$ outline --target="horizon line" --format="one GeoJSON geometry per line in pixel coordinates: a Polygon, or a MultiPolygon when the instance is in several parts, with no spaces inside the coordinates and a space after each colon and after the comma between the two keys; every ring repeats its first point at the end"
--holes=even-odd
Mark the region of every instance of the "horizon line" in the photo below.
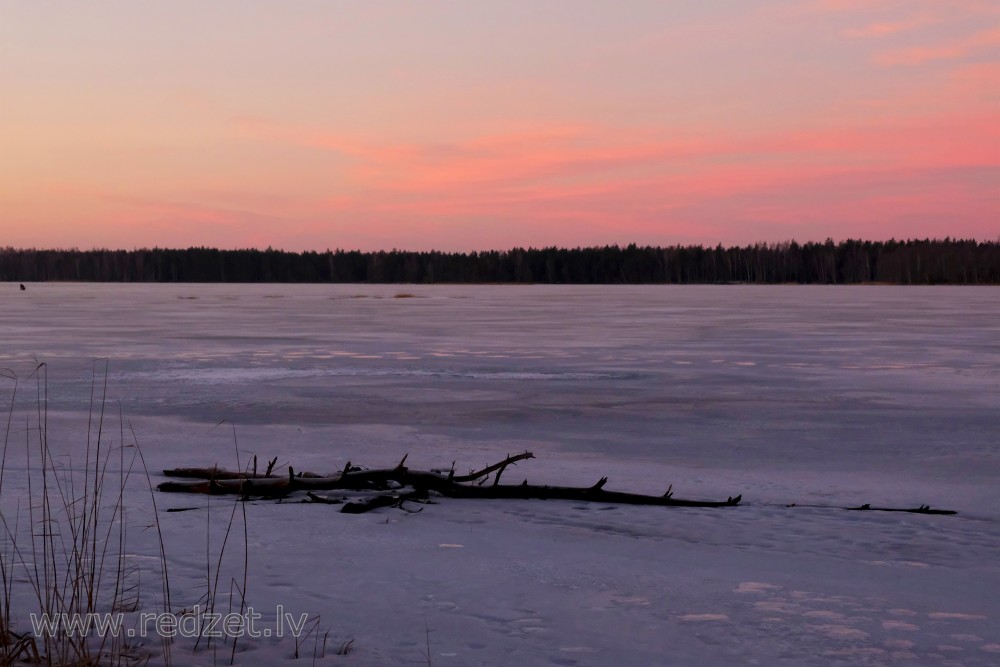
{"type": "Polygon", "coordinates": [[[692,248],[709,249],[736,249],[779,246],[784,244],[802,246],[842,245],[848,243],[870,244],[949,243],[975,243],[981,245],[1000,245],[1000,235],[992,239],[981,239],[973,237],[919,237],[871,239],[849,237],[837,239],[831,237],[821,240],[798,241],[797,239],[763,240],[745,244],[703,243],[641,244],[637,242],[568,246],[554,245],[497,247],[461,250],[416,250],[396,247],[365,250],[358,248],[337,248],[290,250],[280,247],[268,246],[264,248],[255,246],[229,247],[199,245],[185,246],[147,246],[127,248],[93,247],[82,249],[78,247],[28,247],[0,246],[0,252],[135,252],[209,250],[223,252],[278,252],[288,254],[326,254],[349,253],[374,254],[383,253],[464,255],[490,253],[507,253],[519,251],[574,250],[598,250],[615,248],[660,249],[692,248]]]}

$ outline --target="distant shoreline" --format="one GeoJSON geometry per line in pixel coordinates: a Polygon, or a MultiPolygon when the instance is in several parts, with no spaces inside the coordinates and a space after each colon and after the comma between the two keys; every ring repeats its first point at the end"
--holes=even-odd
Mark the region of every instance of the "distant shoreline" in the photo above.
{"type": "MultiPolygon", "coordinates": [[[[424,283],[396,282],[344,282],[280,281],[257,282],[243,281],[117,281],[95,280],[68,280],[59,279],[39,281],[0,280],[0,284],[5,284],[17,289],[19,284],[30,286],[49,285],[146,285],[175,286],[181,285],[194,286],[283,286],[287,285],[316,286],[363,286],[376,287],[380,286],[401,288],[412,287],[642,287],[859,287],[978,287],[986,288],[1000,287],[1000,283],[899,283],[881,282],[825,283],[772,283],[724,282],[712,283],[704,282],[668,283],[595,283],[493,282],[446,282],[424,283]]],[[[423,298],[420,294],[396,294],[386,298],[423,298]]],[[[367,298],[367,295],[358,295],[351,298],[367,298]]]]}
{"type": "Polygon", "coordinates": [[[664,284],[736,285],[741,284],[972,285],[1000,285],[1000,241],[924,240],[789,242],[743,246],[613,246],[570,248],[520,248],[466,253],[429,251],[356,251],[292,252],[270,249],[223,250],[214,248],[106,250],[0,248],[0,281],[20,283],[43,282],[184,283],[451,284],[571,284],[579,285],[664,284]]]}

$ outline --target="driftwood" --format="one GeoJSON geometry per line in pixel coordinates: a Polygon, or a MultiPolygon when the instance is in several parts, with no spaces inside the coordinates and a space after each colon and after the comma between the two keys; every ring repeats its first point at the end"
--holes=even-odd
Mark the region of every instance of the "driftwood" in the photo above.
{"type": "Polygon", "coordinates": [[[406,500],[426,500],[431,492],[451,498],[486,499],[552,499],[639,505],[652,505],[674,507],[729,507],[739,505],[743,496],[728,497],[725,501],[686,500],[673,497],[672,486],[659,496],[604,490],[607,477],[588,487],[532,485],[525,481],[518,485],[502,485],[498,483],[501,475],[510,466],[533,457],[532,452],[525,452],[465,475],[455,475],[454,464],[449,472],[414,470],[405,466],[406,455],[395,468],[364,470],[348,463],[342,472],[329,475],[298,473],[289,465],[287,476],[272,476],[270,465],[265,476],[257,476],[255,472],[234,472],[211,468],[183,468],[163,471],[166,476],[198,480],[162,482],[157,488],[164,492],[219,494],[233,494],[245,497],[282,498],[299,491],[305,491],[308,501],[331,504],[342,504],[342,512],[359,513],[386,506],[402,506],[406,500]],[[342,490],[374,492],[378,495],[361,501],[347,502],[318,495],[316,491],[342,490]],[[494,483],[485,485],[491,473],[494,483]]]}
{"type": "MultiPolygon", "coordinates": [[[[450,470],[414,470],[406,466],[406,456],[393,468],[367,470],[348,462],[340,472],[329,474],[297,472],[289,465],[285,475],[274,474],[277,458],[271,459],[264,474],[258,474],[255,456],[250,470],[238,472],[216,468],[179,468],[164,471],[164,475],[185,480],[163,482],[158,487],[159,491],[280,499],[298,492],[305,492],[304,502],[339,505],[344,513],[361,513],[384,507],[397,507],[409,512],[406,502],[428,502],[432,494],[453,498],[480,499],[548,499],[619,504],[717,508],[740,505],[741,495],[717,501],[674,499],[672,485],[660,496],[604,490],[608,478],[603,477],[590,487],[532,485],[525,480],[520,484],[499,484],[500,476],[511,466],[535,456],[530,452],[525,452],[464,475],[456,475],[453,462],[450,470]],[[336,498],[315,493],[323,491],[347,491],[364,494],[361,498],[336,498]],[[492,474],[492,483],[486,484],[492,474]]],[[[911,508],[873,507],[869,504],[849,507],[822,505],[799,505],[792,503],[786,507],[815,507],[856,511],[905,512],[917,514],[954,515],[952,510],[932,509],[927,505],[911,508]]]]}
{"type": "Polygon", "coordinates": [[[873,507],[868,503],[855,507],[842,507],[829,505],[811,504],[800,504],[792,503],[785,506],[790,508],[797,507],[803,507],[827,509],[839,509],[849,511],[866,511],[899,512],[935,515],[955,515],[959,512],[953,510],[933,509],[928,505],[922,505],[916,508],[901,508],[873,507]]]}
{"type": "Polygon", "coordinates": [[[217,467],[207,468],[182,468],[168,469],[163,471],[164,476],[180,478],[201,479],[247,479],[270,478],[275,477],[272,473],[274,467],[277,462],[277,457],[270,460],[264,475],[257,475],[257,459],[255,455],[252,460],[252,470],[248,472],[238,472],[222,470],[217,467]]]}
{"type": "Polygon", "coordinates": [[[851,511],[871,511],[894,512],[902,512],[922,514],[954,515],[958,512],[951,510],[931,509],[929,505],[922,505],[917,508],[895,508],[871,507],[869,503],[858,507],[849,507],[843,509],[851,511]]]}

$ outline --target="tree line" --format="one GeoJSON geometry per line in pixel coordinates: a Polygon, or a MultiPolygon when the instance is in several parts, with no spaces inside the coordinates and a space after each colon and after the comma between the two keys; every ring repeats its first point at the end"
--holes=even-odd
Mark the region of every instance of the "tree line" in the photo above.
{"type": "Polygon", "coordinates": [[[298,253],[272,249],[219,250],[214,248],[107,250],[0,248],[0,281],[193,282],[438,283],[688,284],[692,283],[827,284],[889,283],[894,284],[1000,284],[1000,241],[946,240],[847,241],[760,243],[744,246],[617,246],[565,248],[550,247],[462,253],[433,251],[417,252],[398,250],[367,252],[344,250],[298,253]]]}

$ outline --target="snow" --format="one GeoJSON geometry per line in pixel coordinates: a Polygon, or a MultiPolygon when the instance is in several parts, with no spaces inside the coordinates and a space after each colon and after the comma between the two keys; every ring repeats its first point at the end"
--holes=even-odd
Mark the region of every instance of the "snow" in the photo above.
{"type": "MultiPolygon", "coordinates": [[[[661,494],[671,483],[676,497],[716,500],[743,493],[741,507],[717,509],[610,506],[569,501],[441,501],[413,514],[394,510],[346,516],[335,506],[254,501],[246,505],[249,550],[247,602],[272,621],[276,606],[311,617],[328,637],[324,665],[428,664],[436,665],[995,664],[1000,647],[1000,502],[995,491],[1000,465],[1000,307],[995,288],[920,287],[584,286],[127,285],[51,284],[1,285],[0,365],[15,369],[21,382],[0,508],[9,516],[24,506],[24,418],[34,410],[33,357],[48,364],[49,443],[66,464],[83,458],[95,359],[108,359],[108,437],[119,438],[118,409],[130,421],[150,469],[217,464],[234,467],[251,455],[319,473],[337,470],[348,461],[371,467],[393,466],[406,453],[412,467],[472,469],[527,449],[538,457],[507,470],[504,481],[588,485],[608,475],[607,489],[661,494]],[[862,505],[957,509],[957,517],[842,510],[862,505]],[[332,653],[353,639],[348,655],[332,653]]],[[[194,605],[205,590],[207,550],[217,554],[233,505],[228,499],[157,494],[175,607],[194,605]]],[[[129,549],[154,582],[157,544],[145,481],[128,490],[129,549]]],[[[312,664],[316,633],[293,660],[294,638],[239,640],[238,665],[312,664]]],[[[173,648],[174,664],[229,664],[229,650],[208,651],[180,638],[173,648]]],[[[222,577],[242,578],[242,518],[238,511],[222,577]]],[[[154,609],[158,586],[146,583],[143,605],[154,609]]],[[[162,664],[158,643],[148,640],[154,664],[162,664]]]]}

